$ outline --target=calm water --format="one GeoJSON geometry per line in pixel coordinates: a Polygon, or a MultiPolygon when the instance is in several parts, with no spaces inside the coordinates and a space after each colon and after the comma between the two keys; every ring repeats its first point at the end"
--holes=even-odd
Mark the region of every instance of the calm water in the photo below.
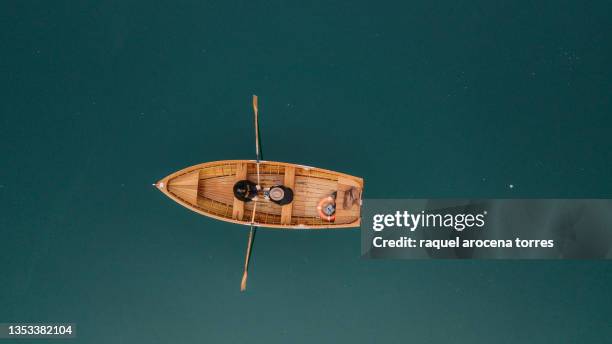
{"type": "Polygon", "coordinates": [[[359,231],[293,232],[258,231],[247,294],[239,293],[247,228],[210,220],[183,209],[150,186],[152,182],[176,170],[202,161],[254,158],[250,96],[259,94],[264,156],[269,160],[296,162],[364,176],[367,197],[597,197],[611,198],[612,60],[611,2],[508,2],[494,6],[490,1],[463,3],[421,1],[400,7],[353,1],[321,4],[226,2],[42,2],[16,1],[1,4],[0,105],[0,321],[70,321],[78,324],[78,343],[293,343],[390,341],[478,343],[503,342],[607,343],[612,333],[612,265],[608,262],[365,261],[359,258],[359,231]]]}

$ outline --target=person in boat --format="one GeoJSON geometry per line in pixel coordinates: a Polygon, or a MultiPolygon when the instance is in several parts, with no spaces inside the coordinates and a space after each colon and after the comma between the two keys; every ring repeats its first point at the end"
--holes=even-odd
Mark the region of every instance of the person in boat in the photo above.
{"type": "Polygon", "coordinates": [[[233,192],[235,197],[240,200],[244,202],[248,202],[257,199],[257,195],[259,190],[260,190],[260,186],[255,183],[248,180],[241,180],[236,182],[233,188],[233,192]]]}
{"type": "Polygon", "coordinates": [[[291,188],[281,185],[277,185],[272,187],[264,189],[264,197],[279,205],[285,205],[291,203],[293,199],[293,192],[291,188]]]}

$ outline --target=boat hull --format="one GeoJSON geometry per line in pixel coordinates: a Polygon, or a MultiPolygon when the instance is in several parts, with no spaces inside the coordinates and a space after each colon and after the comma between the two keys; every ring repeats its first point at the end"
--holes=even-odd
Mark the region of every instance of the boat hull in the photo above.
{"type": "Polygon", "coordinates": [[[225,160],[205,163],[191,166],[171,174],[154,184],[160,191],[179,204],[197,213],[220,220],[245,225],[283,229],[327,229],[357,227],[360,225],[361,206],[361,197],[363,189],[363,179],[349,175],[323,169],[288,163],[265,161],[259,162],[259,185],[263,188],[284,184],[292,189],[294,194],[293,202],[285,206],[278,205],[260,196],[257,201],[243,202],[233,196],[233,186],[236,181],[246,179],[258,183],[257,165],[255,160],[225,160]],[[322,216],[319,210],[321,203],[330,197],[335,197],[336,211],[332,218],[322,216]],[[253,207],[256,211],[253,217],[253,207]]]}

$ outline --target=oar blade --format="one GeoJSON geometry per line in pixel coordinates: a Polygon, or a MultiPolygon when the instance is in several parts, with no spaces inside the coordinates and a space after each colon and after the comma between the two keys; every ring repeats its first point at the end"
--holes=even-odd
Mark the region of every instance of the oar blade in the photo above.
{"type": "Polygon", "coordinates": [[[245,270],[242,277],[241,286],[240,288],[241,292],[244,292],[246,289],[247,284],[248,272],[245,270]]]}
{"type": "Polygon", "coordinates": [[[254,121],[255,137],[256,149],[256,159],[259,164],[261,152],[260,151],[259,135],[258,116],[258,97],[255,95],[253,95],[253,99],[254,121]]]}

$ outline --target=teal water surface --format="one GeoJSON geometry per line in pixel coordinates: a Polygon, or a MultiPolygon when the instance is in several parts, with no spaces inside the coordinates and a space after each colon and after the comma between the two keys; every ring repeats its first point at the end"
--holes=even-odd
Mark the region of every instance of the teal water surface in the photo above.
{"type": "Polygon", "coordinates": [[[612,5],[609,1],[467,2],[283,2],[7,1],[0,5],[1,78],[0,127],[0,322],[75,322],[79,333],[72,343],[370,343],[374,342],[455,343],[609,343],[612,332],[612,265],[604,261],[369,261],[360,259],[359,231],[258,231],[247,293],[239,292],[247,229],[200,216],[174,204],[150,185],[160,178],[183,167],[206,161],[254,158],[250,95],[259,95],[264,158],[311,165],[365,177],[367,198],[496,197],[611,198],[612,5]]]}

